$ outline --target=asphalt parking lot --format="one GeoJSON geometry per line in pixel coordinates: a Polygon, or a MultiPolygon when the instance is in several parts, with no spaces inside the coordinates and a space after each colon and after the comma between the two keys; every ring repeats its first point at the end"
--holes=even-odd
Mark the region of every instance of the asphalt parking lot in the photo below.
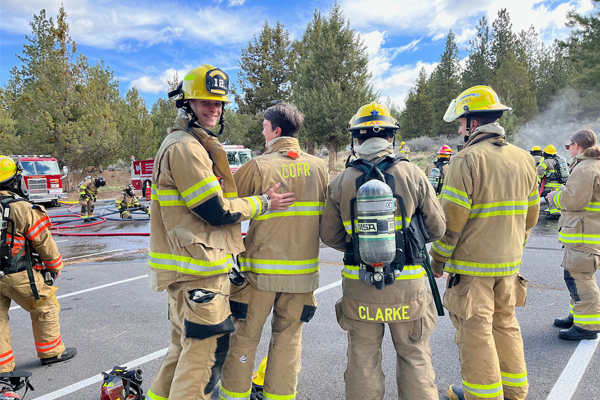
{"type": "MultiPolygon", "coordinates": [[[[32,371],[31,381],[36,390],[27,394],[26,399],[99,399],[101,382],[100,373],[117,365],[142,368],[145,377],[143,388],[145,392],[166,351],[170,338],[166,294],[153,292],[147,284],[147,257],[149,236],[74,237],[70,236],[54,236],[66,265],[57,283],[63,341],[69,347],[76,347],[79,353],[74,359],[60,364],[42,367],[37,359],[28,314],[15,306],[10,311],[13,348],[18,369],[32,371]]],[[[567,316],[569,308],[569,294],[563,281],[562,250],[557,240],[557,221],[545,221],[543,212],[539,222],[533,231],[524,253],[521,272],[529,281],[527,307],[517,309],[517,317],[522,327],[530,387],[528,399],[583,400],[600,398],[596,372],[600,370],[600,357],[594,352],[599,341],[567,342],[557,338],[558,329],[552,325],[554,318],[567,316]]],[[[321,286],[317,293],[318,309],[313,320],[304,326],[302,362],[297,399],[344,399],[343,373],[346,365],[346,333],[336,324],[334,304],[341,296],[341,253],[323,246],[321,250],[321,286]]],[[[461,382],[457,348],[454,342],[454,329],[449,317],[439,317],[437,327],[431,339],[436,380],[441,399],[445,399],[448,386],[461,382]]],[[[96,226],[64,231],[87,233],[142,233],[150,231],[144,214],[129,222],[110,220],[96,226]]],[[[391,339],[388,334],[384,341],[383,358],[386,381],[385,399],[396,399],[395,354],[391,339]]],[[[267,322],[256,360],[256,366],[267,353],[270,326],[267,322]]],[[[48,210],[50,215],[66,214],[69,206],[48,210]]],[[[443,294],[446,279],[440,278],[437,282],[443,294]]]]}

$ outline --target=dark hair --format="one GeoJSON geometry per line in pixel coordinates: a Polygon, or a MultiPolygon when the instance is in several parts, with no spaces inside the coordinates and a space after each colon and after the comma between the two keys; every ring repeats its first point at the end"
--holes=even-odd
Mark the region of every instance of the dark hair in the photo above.
{"type": "Polygon", "coordinates": [[[288,103],[279,103],[267,109],[264,114],[264,119],[269,121],[273,129],[280,128],[282,129],[281,136],[287,136],[296,138],[304,120],[304,115],[299,111],[295,105],[288,103]]]}
{"type": "Polygon", "coordinates": [[[600,147],[596,146],[597,142],[596,134],[590,129],[582,129],[572,134],[570,138],[571,142],[576,143],[582,148],[584,149],[583,155],[587,157],[600,157],[600,147]]]}
{"type": "Polygon", "coordinates": [[[502,117],[503,113],[503,111],[491,111],[493,112],[477,113],[473,113],[471,117],[474,121],[475,120],[479,122],[479,124],[484,125],[496,122],[498,119],[502,117]]]}

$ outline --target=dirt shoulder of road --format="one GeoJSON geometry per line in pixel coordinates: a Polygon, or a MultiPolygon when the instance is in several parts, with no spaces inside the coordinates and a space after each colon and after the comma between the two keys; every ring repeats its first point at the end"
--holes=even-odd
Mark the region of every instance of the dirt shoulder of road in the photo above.
{"type": "MultiPolygon", "coordinates": [[[[99,175],[105,178],[107,182],[107,186],[100,189],[98,193],[98,199],[114,199],[118,196],[120,196],[122,191],[127,184],[131,184],[131,171],[107,171],[97,174],[91,174],[91,176],[96,177],[99,175]]],[[[77,187],[78,188],[81,181],[89,175],[87,174],[74,174],[74,181],[77,187]]],[[[79,200],[79,191],[76,192],[68,193],[67,201],[75,201],[79,200]]],[[[142,196],[141,191],[136,191],[136,195],[142,196]]]]}

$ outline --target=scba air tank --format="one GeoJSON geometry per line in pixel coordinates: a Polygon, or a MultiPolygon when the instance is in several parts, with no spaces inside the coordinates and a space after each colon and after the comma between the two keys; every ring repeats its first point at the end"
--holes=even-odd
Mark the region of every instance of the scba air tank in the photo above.
{"type": "Polygon", "coordinates": [[[559,157],[557,161],[558,166],[558,170],[561,180],[562,183],[565,184],[569,176],[569,171],[567,163],[565,158],[563,157],[559,157]]]}
{"type": "Polygon", "coordinates": [[[396,204],[392,191],[389,186],[380,180],[372,179],[362,185],[357,192],[357,209],[359,250],[362,261],[369,266],[382,267],[391,263],[396,255],[395,222],[395,214],[396,204]]]}
{"type": "Polygon", "coordinates": [[[437,167],[433,167],[429,175],[429,180],[431,184],[436,191],[437,192],[440,182],[441,177],[441,173],[439,169],[437,167]]]}

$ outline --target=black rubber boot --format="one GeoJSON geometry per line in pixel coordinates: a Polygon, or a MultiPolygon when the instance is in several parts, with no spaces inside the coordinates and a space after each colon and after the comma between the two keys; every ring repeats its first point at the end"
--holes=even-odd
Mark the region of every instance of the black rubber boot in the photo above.
{"type": "Polygon", "coordinates": [[[558,220],[560,218],[560,214],[550,214],[548,213],[545,217],[546,220],[558,220]]]}
{"type": "Polygon", "coordinates": [[[565,340],[576,341],[589,339],[590,340],[595,339],[599,336],[596,331],[591,331],[583,329],[574,325],[569,329],[564,329],[559,332],[559,337],[565,340]]]}
{"type": "Polygon", "coordinates": [[[66,348],[62,353],[56,356],[48,358],[44,358],[40,359],[42,365],[47,365],[51,364],[65,361],[74,358],[77,353],[77,352],[76,348],[66,348]]]}
{"type": "Polygon", "coordinates": [[[458,385],[451,385],[449,389],[448,390],[448,398],[451,400],[465,400],[464,392],[462,387],[458,385]]]}
{"type": "Polygon", "coordinates": [[[567,318],[558,318],[554,320],[554,325],[561,328],[566,329],[568,329],[572,327],[573,323],[573,317],[571,313],[567,318]]]}

